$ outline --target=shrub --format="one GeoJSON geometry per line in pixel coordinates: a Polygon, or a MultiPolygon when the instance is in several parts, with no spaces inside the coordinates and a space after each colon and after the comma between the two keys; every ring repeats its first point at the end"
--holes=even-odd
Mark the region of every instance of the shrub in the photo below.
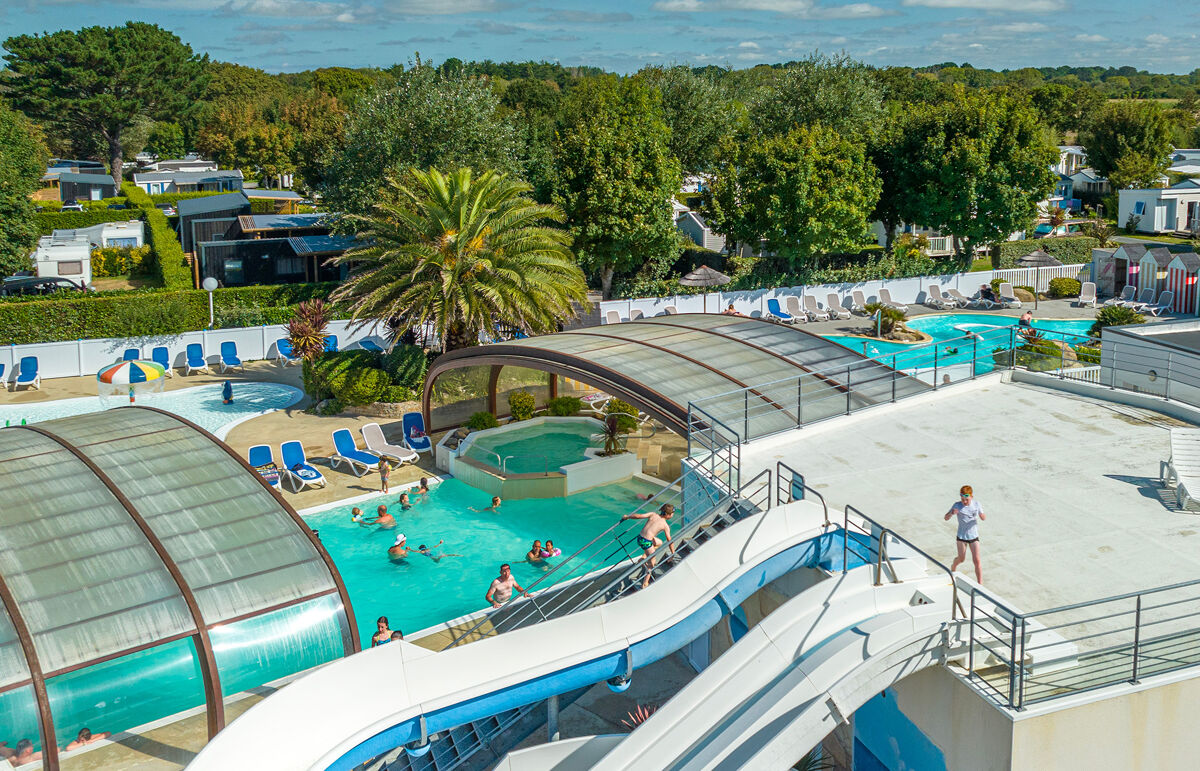
{"type": "Polygon", "coordinates": [[[1039,248],[1065,264],[1081,264],[1091,262],[1091,249],[1100,247],[1100,243],[1097,239],[1086,236],[1066,236],[1040,239],[1029,239],[1004,242],[993,247],[992,253],[994,266],[999,269],[1015,268],[1017,259],[1039,248]]]}
{"type": "Polygon", "coordinates": [[[40,212],[34,214],[34,222],[39,231],[39,235],[50,235],[54,230],[67,229],[79,229],[110,222],[124,222],[143,219],[143,213],[137,209],[115,210],[100,209],[81,212],[40,212]]]}
{"type": "Polygon", "coordinates": [[[1084,345],[1079,345],[1074,347],[1077,357],[1080,362],[1091,364],[1099,364],[1101,356],[1101,348],[1084,345]]]}
{"type": "Polygon", "coordinates": [[[580,398],[567,396],[551,398],[547,404],[547,411],[551,416],[562,417],[569,417],[577,415],[582,409],[583,402],[580,398]]]}
{"type": "Polygon", "coordinates": [[[1099,337],[1103,328],[1109,326],[1115,326],[1141,324],[1145,322],[1145,317],[1133,309],[1122,306],[1107,306],[1100,309],[1096,315],[1096,320],[1088,332],[1094,337],[1099,337]]]}
{"type": "Polygon", "coordinates": [[[1124,225],[1124,232],[1131,235],[1136,232],[1141,221],[1142,217],[1134,214],[1130,213],[1124,225]]]}
{"type": "Polygon", "coordinates": [[[1014,355],[1017,366],[1023,366],[1032,371],[1045,371],[1058,369],[1062,364],[1064,351],[1057,343],[1042,339],[1037,339],[1015,348],[1014,355]]]}
{"type": "Polygon", "coordinates": [[[532,417],[536,406],[536,400],[532,393],[521,390],[510,392],[508,399],[511,418],[515,421],[527,420],[532,417]]]}
{"type": "Polygon", "coordinates": [[[194,284],[191,269],[187,262],[176,234],[163,213],[155,207],[151,197],[130,181],[121,186],[130,204],[141,210],[146,226],[146,238],[153,251],[163,287],[170,289],[193,288],[194,284]]]}
{"type": "Polygon", "coordinates": [[[334,390],[334,398],[348,405],[360,406],[370,404],[379,401],[390,384],[388,377],[382,370],[371,367],[362,367],[348,372],[339,381],[334,390]]]}
{"type": "Polygon", "coordinates": [[[605,407],[605,414],[610,416],[614,415],[618,416],[618,428],[623,433],[628,433],[636,430],[638,424],[637,421],[638,410],[632,405],[621,400],[614,398],[609,400],[605,407]]]}
{"type": "Polygon", "coordinates": [[[343,396],[342,392],[353,387],[361,371],[372,370],[380,372],[384,380],[377,396],[382,394],[382,389],[391,384],[385,373],[378,369],[378,354],[363,350],[351,350],[334,353],[323,353],[312,359],[306,359],[303,370],[304,388],[313,398],[319,399],[333,396],[346,403],[357,403],[343,396]]]}
{"type": "Polygon", "coordinates": [[[328,310],[323,301],[316,299],[300,302],[287,327],[287,337],[294,353],[307,361],[314,362],[324,353],[326,344],[325,340],[329,318],[328,310]]]}
{"type": "Polygon", "coordinates": [[[1047,293],[1048,296],[1054,298],[1076,297],[1080,294],[1081,288],[1081,282],[1075,279],[1063,277],[1058,277],[1050,280],[1047,293]]]}
{"type": "Polygon", "coordinates": [[[902,326],[907,319],[906,312],[896,307],[877,302],[864,305],[864,310],[868,317],[874,317],[878,312],[880,316],[879,328],[882,335],[889,334],[895,330],[897,326],[902,326]]]}
{"type": "Polygon", "coordinates": [[[498,420],[492,413],[485,411],[481,411],[473,414],[469,417],[465,425],[469,430],[481,430],[495,428],[500,425],[498,420]]]}
{"type": "Polygon", "coordinates": [[[414,401],[419,398],[419,393],[407,387],[396,385],[389,385],[380,398],[379,401],[390,403],[396,403],[414,401]]]}
{"type": "Polygon", "coordinates": [[[227,190],[222,192],[214,191],[162,193],[148,196],[153,204],[168,204],[173,206],[181,200],[207,197],[224,194],[227,190]]]}
{"type": "Polygon", "coordinates": [[[111,247],[96,249],[91,252],[91,268],[93,277],[108,277],[126,275],[146,275],[153,271],[154,265],[151,250],[147,245],[140,247],[111,247]]]}
{"type": "Polygon", "coordinates": [[[422,388],[429,361],[427,356],[422,349],[414,345],[398,344],[388,353],[383,356],[381,366],[391,379],[393,384],[415,390],[422,388]]]}

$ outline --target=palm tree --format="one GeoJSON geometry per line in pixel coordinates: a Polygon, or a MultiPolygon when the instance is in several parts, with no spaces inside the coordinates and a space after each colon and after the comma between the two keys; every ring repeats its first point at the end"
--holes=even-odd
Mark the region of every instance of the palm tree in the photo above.
{"type": "Polygon", "coordinates": [[[393,329],[392,345],[406,331],[431,323],[443,342],[443,351],[477,344],[481,333],[495,338],[499,327],[517,328],[533,334],[557,331],[562,322],[576,315],[572,302],[586,305],[586,281],[569,248],[569,237],[564,231],[544,226],[543,222],[563,223],[564,215],[557,206],[537,204],[526,196],[532,187],[492,170],[476,175],[468,167],[449,173],[411,169],[402,181],[391,181],[373,214],[353,217],[362,245],[335,260],[353,265],[352,275],[331,297],[348,305],[353,319],[361,324],[384,319],[393,329]]]}

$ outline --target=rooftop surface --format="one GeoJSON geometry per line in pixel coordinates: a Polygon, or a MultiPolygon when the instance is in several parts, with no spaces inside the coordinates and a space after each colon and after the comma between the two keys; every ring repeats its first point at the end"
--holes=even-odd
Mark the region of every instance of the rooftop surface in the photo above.
{"type": "MultiPolygon", "coordinates": [[[[1159,414],[1034,386],[1006,383],[992,376],[904,402],[754,442],[742,450],[743,477],[747,479],[781,459],[805,475],[807,483],[826,497],[833,517],[841,519],[844,504],[851,504],[948,565],[955,557],[955,523],[942,521],[963,483],[972,485],[988,519],[980,524],[984,587],[1028,612],[1193,579],[1200,570],[1200,518],[1166,503],[1158,482],[1159,461],[1169,458],[1169,426],[1185,424],[1159,414]]],[[[972,576],[970,563],[959,569],[972,576]]]]}

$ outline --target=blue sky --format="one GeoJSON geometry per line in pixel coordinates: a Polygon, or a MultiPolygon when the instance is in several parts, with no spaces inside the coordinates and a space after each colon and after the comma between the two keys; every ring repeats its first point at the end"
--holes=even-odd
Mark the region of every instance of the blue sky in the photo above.
{"type": "Polygon", "coordinates": [[[1200,14],[1195,5],[1176,0],[1125,4],[1114,0],[674,0],[587,2],[523,2],[516,0],[102,0],[9,0],[0,3],[0,37],[91,25],[113,25],[132,19],[162,24],[211,57],[280,72],[327,66],[385,66],[410,60],[414,51],[437,62],[447,58],[509,60],[542,59],[630,72],[650,63],[687,63],[743,67],[800,58],[815,49],[830,52],[841,50],[876,65],[919,65],[950,61],[996,68],[1051,65],[1129,65],[1157,72],[1189,72],[1200,66],[1197,44],[1200,14]]]}

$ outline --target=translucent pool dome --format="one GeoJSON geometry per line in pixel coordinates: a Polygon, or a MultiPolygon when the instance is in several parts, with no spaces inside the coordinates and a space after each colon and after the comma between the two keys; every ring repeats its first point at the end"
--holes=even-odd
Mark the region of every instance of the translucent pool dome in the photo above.
{"type": "Polygon", "coordinates": [[[28,738],[50,768],[58,768],[58,754],[85,726],[93,732],[126,730],[190,710],[207,713],[207,737],[200,731],[199,745],[225,725],[224,705],[228,698],[358,650],[357,632],[344,585],[325,549],[295,511],[232,451],[206,431],[180,417],[151,408],[133,406],[0,430],[0,688],[0,739],[11,748],[28,738]]]}

